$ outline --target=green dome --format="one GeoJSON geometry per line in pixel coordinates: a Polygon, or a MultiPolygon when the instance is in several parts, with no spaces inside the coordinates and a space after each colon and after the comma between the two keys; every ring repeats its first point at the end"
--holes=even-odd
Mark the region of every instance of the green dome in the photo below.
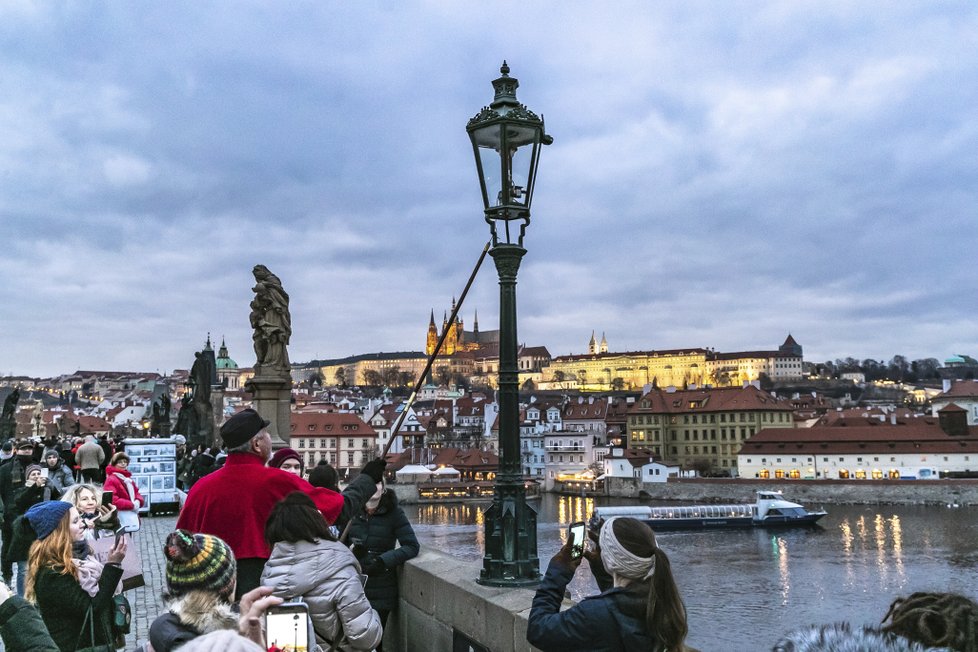
{"type": "Polygon", "coordinates": [[[232,359],[228,357],[218,357],[215,361],[217,369],[237,369],[238,367],[237,363],[232,359]]]}
{"type": "Polygon", "coordinates": [[[958,355],[953,355],[945,360],[945,364],[950,364],[957,363],[961,364],[965,363],[965,359],[958,355]]]}

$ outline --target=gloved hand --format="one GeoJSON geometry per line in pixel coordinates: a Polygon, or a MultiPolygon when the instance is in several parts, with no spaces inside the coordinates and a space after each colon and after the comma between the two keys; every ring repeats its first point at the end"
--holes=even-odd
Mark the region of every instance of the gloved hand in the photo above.
{"type": "Polygon", "coordinates": [[[361,474],[364,474],[371,478],[375,483],[382,482],[384,471],[387,465],[386,459],[377,458],[366,463],[361,470],[361,474]]]}
{"type": "Polygon", "coordinates": [[[368,554],[365,558],[362,565],[363,572],[369,576],[379,575],[385,572],[387,568],[386,565],[379,556],[372,554],[368,554]]]}

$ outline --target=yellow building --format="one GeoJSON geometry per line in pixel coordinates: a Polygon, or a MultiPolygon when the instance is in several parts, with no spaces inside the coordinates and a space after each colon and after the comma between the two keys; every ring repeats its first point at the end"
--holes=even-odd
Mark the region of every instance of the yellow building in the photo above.
{"type": "Polygon", "coordinates": [[[762,428],[794,428],[793,409],[789,402],[777,399],[752,385],[744,387],[685,390],[671,390],[655,389],[646,394],[629,409],[627,417],[627,448],[649,449],[655,459],[674,461],[684,466],[702,467],[701,470],[738,476],[737,457],[743,443],[762,428]]]}

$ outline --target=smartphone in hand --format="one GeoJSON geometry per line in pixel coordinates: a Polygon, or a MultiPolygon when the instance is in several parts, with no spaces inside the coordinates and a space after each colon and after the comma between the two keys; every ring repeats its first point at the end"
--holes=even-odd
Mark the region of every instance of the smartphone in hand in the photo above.
{"type": "Polygon", "coordinates": [[[581,558],[584,552],[586,525],[582,520],[571,524],[569,527],[569,537],[571,541],[571,558],[576,560],[581,558]]]}
{"type": "Polygon", "coordinates": [[[304,650],[309,649],[309,619],[308,606],[303,602],[286,602],[268,609],[265,616],[266,632],[266,639],[268,647],[276,646],[281,649],[304,650]]]}
{"type": "Polygon", "coordinates": [[[109,506],[112,504],[113,496],[113,491],[103,491],[101,499],[101,504],[104,506],[109,506]]]}

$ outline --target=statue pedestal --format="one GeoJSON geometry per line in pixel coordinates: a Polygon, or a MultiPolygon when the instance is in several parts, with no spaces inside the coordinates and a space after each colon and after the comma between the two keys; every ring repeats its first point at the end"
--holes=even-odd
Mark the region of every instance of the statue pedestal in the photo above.
{"type": "Polygon", "coordinates": [[[253,407],[262,417],[270,422],[267,429],[271,436],[273,449],[277,450],[288,446],[291,429],[291,391],[292,381],[290,377],[255,376],[246,382],[245,389],[253,394],[253,407]]]}

